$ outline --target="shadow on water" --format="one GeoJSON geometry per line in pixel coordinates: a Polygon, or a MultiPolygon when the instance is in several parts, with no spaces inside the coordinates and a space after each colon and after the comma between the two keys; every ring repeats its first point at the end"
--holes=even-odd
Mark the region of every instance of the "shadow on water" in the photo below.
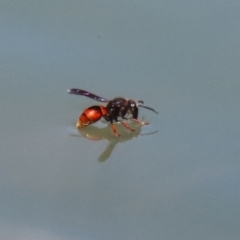
{"type": "Polygon", "coordinates": [[[100,155],[98,158],[99,163],[100,162],[104,162],[109,158],[113,151],[115,147],[118,143],[122,143],[130,140],[139,136],[145,136],[154,134],[158,132],[159,131],[157,131],[141,134],[141,130],[142,126],[136,123],[130,123],[129,126],[135,130],[134,132],[130,132],[128,131],[120,125],[117,126],[119,132],[121,136],[117,137],[113,134],[109,125],[103,128],[101,128],[94,126],[89,126],[85,128],[78,129],[78,131],[80,135],[76,134],[69,134],[72,136],[79,137],[83,137],[93,141],[106,140],[108,141],[108,144],[106,148],[100,155]]]}

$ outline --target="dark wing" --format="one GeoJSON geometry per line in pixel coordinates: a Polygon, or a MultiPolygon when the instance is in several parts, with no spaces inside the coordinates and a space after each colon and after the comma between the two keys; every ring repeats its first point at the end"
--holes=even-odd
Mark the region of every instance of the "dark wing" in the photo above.
{"type": "Polygon", "coordinates": [[[108,100],[104,98],[103,98],[91,93],[84,90],[78,89],[70,89],[69,88],[68,93],[72,94],[85,96],[98,101],[103,102],[108,102],[108,100]]]}

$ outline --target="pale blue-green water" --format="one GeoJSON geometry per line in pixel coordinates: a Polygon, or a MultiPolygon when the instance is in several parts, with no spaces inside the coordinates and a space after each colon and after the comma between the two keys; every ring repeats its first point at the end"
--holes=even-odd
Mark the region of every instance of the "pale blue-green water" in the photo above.
{"type": "Polygon", "coordinates": [[[34,239],[59,240],[146,240],[205,239],[240,240],[240,125],[240,95],[240,1],[107,1],[63,1],[59,0],[27,1],[3,0],[0,4],[0,108],[1,112],[0,133],[0,238],[4,240],[34,239]],[[86,108],[99,103],[87,98],[67,94],[68,88],[82,88],[109,99],[119,96],[141,100],[158,111],[158,115],[145,109],[140,109],[140,117],[151,124],[147,126],[132,125],[137,131],[133,134],[117,126],[122,135],[118,140],[111,135],[111,129],[104,122],[99,122],[80,133],[74,127],[79,114],[86,108]]]}

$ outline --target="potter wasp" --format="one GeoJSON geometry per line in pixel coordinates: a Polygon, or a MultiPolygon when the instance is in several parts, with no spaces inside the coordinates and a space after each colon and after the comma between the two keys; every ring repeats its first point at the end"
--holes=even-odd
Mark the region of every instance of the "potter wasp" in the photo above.
{"type": "Polygon", "coordinates": [[[75,128],[83,128],[98,121],[103,118],[108,122],[110,122],[112,130],[117,137],[121,135],[117,131],[116,127],[113,122],[120,122],[123,126],[131,131],[134,131],[134,129],[130,128],[126,122],[127,120],[134,121],[142,125],[147,125],[149,122],[144,122],[137,119],[138,117],[138,108],[140,107],[148,109],[158,114],[154,109],[146,106],[143,106],[144,102],[142,100],[136,101],[119,97],[112,99],[114,100],[109,100],[84,90],[80,89],[68,89],[68,93],[72,94],[85,96],[100,102],[106,103],[106,106],[99,105],[95,105],[88,108],[84,110],[82,114],[80,115],[75,128]]]}

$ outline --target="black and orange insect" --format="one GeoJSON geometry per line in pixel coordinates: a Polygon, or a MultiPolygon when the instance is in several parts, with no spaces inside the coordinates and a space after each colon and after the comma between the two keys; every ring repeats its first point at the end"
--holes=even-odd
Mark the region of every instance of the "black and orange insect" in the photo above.
{"type": "Polygon", "coordinates": [[[126,99],[119,97],[112,100],[108,100],[102,97],[100,97],[87,91],[79,89],[70,89],[67,91],[71,94],[80,95],[88,97],[97,101],[107,103],[107,106],[98,105],[92,106],[84,110],[80,116],[75,127],[79,128],[83,128],[98,121],[103,117],[106,121],[110,123],[115,136],[120,136],[117,131],[115,124],[114,126],[114,121],[119,122],[125,127],[131,131],[134,131],[134,129],[130,128],[125,121],[128,120],[134,121],[142,125],[146,125],[149,123],[138,120],[138,107],[146,108],[158,114],[154,109],[146,106],[140,105],[145,103],[141,100],[137,101],[130,99],[126,99]]]}

